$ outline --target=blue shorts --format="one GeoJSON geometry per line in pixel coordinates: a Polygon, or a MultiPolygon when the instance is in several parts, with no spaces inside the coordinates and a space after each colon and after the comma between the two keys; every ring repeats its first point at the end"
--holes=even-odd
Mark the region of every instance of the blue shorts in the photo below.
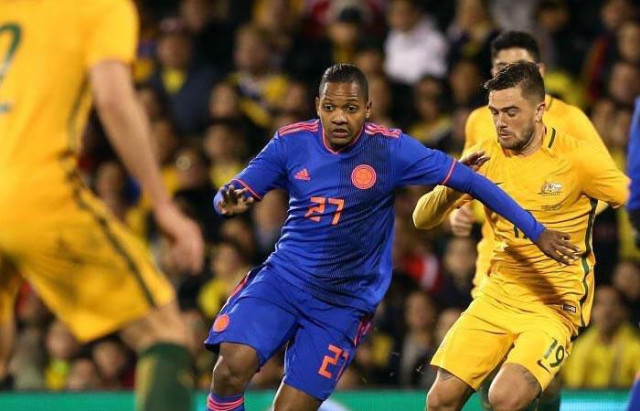
{"type": "Polygon", "coordinates": [[[286,344],[284,383],[323,401],[333,392],[342,373],[353,359],[357,347],[370,328],[372,314],[345,307],[334,306],[320,300],[288,283],[275,272],[262,265],[249,272],[236,289],[218,315],[205,342],[206,347],[210,349],[223,342],[244,344],[256,349],[260,367],[286,344]]]}

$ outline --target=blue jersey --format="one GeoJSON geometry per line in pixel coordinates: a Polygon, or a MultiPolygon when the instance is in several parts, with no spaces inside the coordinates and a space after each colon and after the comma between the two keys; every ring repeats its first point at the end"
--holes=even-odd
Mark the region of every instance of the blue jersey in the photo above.
{"type": "Polygon", "coordinates": [[[266,265],[288,282],[332,304],[349,306],[372,312],[387,290],[391,278],[394,229],[394,190],[401,186],[445,184],[460,191],[468,192],[511,220],[533,239],[537,239],[544,228],[497,187],[444,153],[426,148],[419,142],[397,129],[390,129],[367,122],[358,137],[348,146],[338,150],[332,149],[324,136],[319,119],[282,127],[266,146],[232,182],[237,187],[244,187],[258,200],[271,189],[282,188],[289,192],[289,206],[287,218],[274,251],[267,259],[266,265]]]}
{"type": "Polygon", "coordinates": [[[630,129],[627,165],[627,172],[631,180],[630,193],[630,197],[627,206],[629,210],[636,210],[640,209],[640,97],[635,100],[635,108],[630,129]]]}

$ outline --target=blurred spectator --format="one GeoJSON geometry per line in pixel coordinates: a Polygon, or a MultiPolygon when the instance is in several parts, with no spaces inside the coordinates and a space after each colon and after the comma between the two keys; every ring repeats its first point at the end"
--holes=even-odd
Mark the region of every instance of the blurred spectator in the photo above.
{"type": "Polygon", "coordinates": [[[471,108],[463,105],[455,107],[451,117],[451,126],[448,133],[438,140],[434,147],[435,148],[449,154],[449,155],[456,156],[460,155],[463,151],[465,143],[465,126],[468,118],[472,110],[471,108]]]}
{"type": "Polygon", "coordinates": [[[613,285],[622,296],[628,312],[630,313],[630,320],[635,327],[640,327],[640,268],[637,263],[630,261],[621,261],[615,268],[613,276],[613,285]]]}
{"type": "Polygon", "coordinates": [[[231,240],[227,240],[218,244],[214,250],[211,261],[211,266],[213,278],[203,285],[198,299],[199,307],[207,318],[214,318],[218,313],[220,309],[227,299],[231,294],[245,274],[249,271],[249,262],[242,249],[238,243],[231,240]]]}
{"type": "Polygon", "coordinates": [[[436,317],[436,309],[429,295],[421,291],[416,291],[408,295],[405,306],[405,321],[407,329],[400,347],[400,356],[398,370],[398,382],[400,386],[406,387],[429,388],[435,379],[435,372],[427,365],[435,351],[437,345],[433,333],[436,317]]]}
{"type": "Polygon", "coordinates": [[[274,247],[281,234],[281,228],[287,217],[288,200],[286,192],[279,190],[274,190],[267,193],[260,202],[253,207],[252,214],[253,221],[255,228],[255,237],[257,242],[258,252],[265,257],[274,250],[274,247]]]}
{"type": "Polygon", "coordinates": [[[475,271],[475,263],[477,256],[475,242],[469,237],[452,237],[447,244],[443,260],[443,273],[441,281],[433,294],[436,301],[443,307],[447,308],[452,307],[464,309],[471,303],[471,290],[473,286],[472,282],[475,271]]]}
{"type": "Polygon", "coordinates": [[[246,147],[244,137],[236,123],[229,121],[218,120],[213,122],[208,128],[205,135],[204,146],[204,151],[211,164],[209,171],[209,178],[215,187],[220,187],[238,174],[243,168],[245,163],[243,160],[245,156],[246,147]]]}
{"type": "Polygon", "coordinates": [[[633,383],[635,374],[640,368],[640,338],[636,329],[629,324],[626,319],[626,310],[622,303],[619,293],[612,286],[601,286],[595,290],[595,300],[592,316],[592,325],[574,344],[571,354],[562,368],[566,388],[598,389],[613,388],[629,388],[633,383]]]}
{"type": "Polygon", "coordinates": [[[268,37],[269,43],[271,47],[271,62],[274,67],[282,68],[286,58],[292,50],[294,43],[294,35],[300,24],[300,18],[299,14],[291,5],[292,2],[288,0],[256,0],[254,8],[253,21],[255,25],[264,31],[268,37]]]}
{"type": "Polygon", "coordinates": [[[82,391],[86,390],[93,391],[104,388],[97,368],[94,362],[89,357],[78,357],[72,362],[66,384],[65,389],[72,391],[82,391]]]}
{"type": "Polygon", "coordinates": [[[455,308],[448,308],[442,311],[439,316],[437,322],[435,332],[435,336],[437,344],[440,345],[444,339],[447,333],[462,314],[462,309],[453,307],[455,308]]]}
{"type": "Polygon", "coordinates": [[[48,363],[44,371],[45,381],[45,385],[48,390],[61,390],[65,388],[67,379],[71,366],[71,361],[81,347],[69,330],[61,321],[56,319],[52,323],[49,328],[46,337],[46,349],[48,356],[48,363]]]}
{"type": "Polygon", "coordinates": [[[196,64],[192,61],[192,44],[186,27],[181,20],[173,19],[167,19],[161,23],[161,35],[158,45],[158,57],[159,65],[150,80],[151,85],[167,103],[178,134],[185,136],[196,136],[203,131],[208,119],[208,106],[209,92],[218,76],[212,67],[204,65],[196,64]]]}
{"type": "Polygon", "coordinates": [[[491,0],[489,4],[491,15],[497,26],[502,31],[507,31],[516,30],[520,31],[533,32],[534,26],[532,19],[536,6],[545,1],[533,0],[521,0],[517,1],[505,0],[491,0]]]}
{"type": "MultiPolygon", "coordinates": [[[[313,105],[312,107],[313,98],[308,86],[304,83],[299,81],[290,81],[287,88],[283,99],[279,102],[278,109],[280,113],[289,113],[294,115],[300,120],[306,120],[315,115],[313,105]]],[[[260,150],[263,147],[259,147],[260,150]]]]}
{"type": "Polygon", "coordinates": [[[372,101],[371,112],[371,116],[370,120],[375,123],[388,127],[394,127],[394,122],[391,117],[390,109],[392,104],[392,97],[390,84],[387,79],[383,74],[371,76],[368,80],[370,100],[372,101]]]}
{"type": "Polygon", "coordinates": [[[488,77],[491,67],[490,42],[498,34],[498,30],[494,26],[488,8],[488,0],[457,0],[454,20],[448,30],[448,37],[450,44],[450,50],[448,59],[450,71],[454,69],[456,63],[461,59],[466,59],[472,61],[477,65],[481,79],[488,77]]]}
{"type": "Polygon", "coordinates": [[[354,57],[354,63],[365,75],[371,86],[372,79],[385,74],[384,70],[385,54],[384,50],[380,46],[373,42],[364,40],[359,46],[354,57]]]}
{"type": "Polygon", "coordinates": [[[591,45],[582,68],[582,78],[586,88],[588,102],[592,103],[603,95],[605,91],[605,86],[604,79],[615,56],[615,37],[617,31],[627,19],[633,18],[637,12],[632,0],[605,0],[602,4],[600,11],[600,33],[591,41],[591,45]]]}
{"type": "Polygon", "coordinates": [[[286,92],[287,82],[286,77],[276,71],[272,70],[269,59],[270,55],[270,48],[267,35],[262,29],[250,24],[245,24],[236,31],[234,55],[235,70],[227,80],[240,91],[240,108],[249,119],[260,127],[268,128],[271,121],[271,115],[286,92]]]}
{"type": "Polygon", "coordinates": [[[46,388],[44,370],[47,363],[47,355],[46,351],[42,349],[45,339],[43,329],[34,325],[23,328],[17,335],[13,356],[9,365],[9,372],[13,378],[13,389],[20,391],[44,390],[46,388]]]}
{"type": "Polygon", "coordinates": [[[237,242],[241,247],[244,254],[251,257],[254,263],[258,257],[256,251],[257,250],[255,237],[252,226],[248,220],[243,218],[234,218],[230,219],[224,220],[220,229],[222,238],[226,241],[237,242]]]}
{"type": "Polygon", "coordinates": [[[115,216],[121,221],[125,221],[128,206],[124,196],[125,186],[127,175],[123,167],[118,163],[114,161],[109,161],[100,165],[96,171],[95,184],[95,190],[98,196],[115,216]]]}
{"type": "Polygon", "coordinates": [[[483,93],[482,87],[483,79],[478,66],[473,60],[463,59],[454,63],[449,74],[449,81],[451,88],[451,97],[455,105],[462,105],[474,108],[478,107],[486,103],[483,93]]]}
{"type": "Polygon", "coordinates": [[[409,134],[417,139],[427,146],[434,147],[438,145],[440,141],[451,130],[451,118],[447,113],[449,92],[445,82],[433,76],[428,75],[420,79],[414,88],[414,102],[419,121],[413,124],[409,129],[409,134]]]}
{"type": "Polygon", "coordinates": [[[617,48],[620,59],[628,62],[636,66],[640,65],[640,20],[634,19],[636,20],[628,20],[622,24],[617,33],[617,48]]]}
{"type": "Polygon", "coordinates": [[[189,348],[194,361],[195,384],[197,389],[206,390],[210,389],[212,376],[211,371],[217,358],[210,352],[205,349],[203,342],[208,335],[209,330],[207,326],[207,322],[199,309],[195,308],[188,308],[183,310],[182,315],[188,327],[189,335],[189,348]]]}
{"type": "Polygon", "coordinates": [[[640,66],[625,61],[619,60],[614,63],[611,69],[608,82],[608,89],[609,95],[613,98],[615,102],[625,105],[632,106],[636,97],[640,94],[640,66]]]}
{"type": "Polygon", "coordinates": [[[437,28],[434,21],[423,14],[417,3],[412,0],[392,0],[389,5],[388,20],[390,31],[385,42],[385,71],[391,80],[404,84],[413,85],[425,75],[444,76],[446,71],[447,42],[444,36],[437,28]]]}
{"type": "Polygon", "coordinates": [[[357,46],[361,41],[364,34],[364,17],[361,11],[358,7],[344,7],[332,17],[327,28],[327,36],[331,44],[332,50],[332,59],[333,63],[344,63],[353,62],[355,55],[357,46]]]}
{"type": "Polygon", "coordinates": [[[141,85],[136,88],[136,92],[138,100],[149,119],[152,122],[165,114],[166,109],[165,105],[157,91],[149,85],[141,85]]]}
{"type": "Polygon", "coordinates": [[[133,389],[134,385],[133,370],[134,370],[129,361],[129,354],[127,349],[121,342],[116,339],[110,338],[98,342],[93,346],[92,353],[92,358],[97,368],[99,376],[102,378],[103,389],[133,389]]]}
{"type": "Polygon", "coordinates": [[[196,65],[214,65],[220,72],[225,73],[231,68],[232,43],[227,40],[232,36],[232,30],[230,26],[221,21],[214,20],[214,0],[180,0],[179,13],[180,17],[191,37],[192,50],[192,62],[196,65]]]}

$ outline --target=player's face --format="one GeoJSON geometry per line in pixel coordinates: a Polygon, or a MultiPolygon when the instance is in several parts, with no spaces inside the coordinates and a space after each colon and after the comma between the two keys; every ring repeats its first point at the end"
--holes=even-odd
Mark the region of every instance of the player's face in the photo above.
{"type": "MultiPolygon", "coordinates": [[[[531,62],[536,63],[533,57],[526,49],[520,48],[515,47],[515,48],[504,49],[499,51],[493,59],[492,64],[491,73],[493,77],[500,70],[510,64],[518,62],[531,62]]],[[[543,65],[538,64],[541,74],[544,75],[543,65]]]]}
{"type": "Polygon", "coordinates": [[[357,82],[343,83],[337,83],[327,82],[321,91],[320,95],[316,100],[316,111],[321,120],[324,133],[330,145],[335,148],[342,147],[349,144],[358,136],[370,114],[371,102],[366,101],[365,97],[357,82]]]}
{"type": "Polygon", "coordinates": [[[491,91],[489,95],[489,107],[498,136],[499,143],[504,148],[518,152],[527,148],[532,141],[535,134],[535,129],[536,123],[541,123],[545,105],[545,102],[535,103],[529,99],[524,97],[520,87],[513,87],[508,89],[491,91]]]}

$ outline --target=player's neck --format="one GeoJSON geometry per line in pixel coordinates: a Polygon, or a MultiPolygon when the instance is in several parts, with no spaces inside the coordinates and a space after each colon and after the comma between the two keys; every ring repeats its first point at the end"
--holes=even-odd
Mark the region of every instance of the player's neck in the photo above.
{"type": "Polygon", "coordinates": [[[539,150],[542,145],[543,138],[546,133],[546,127],[541,123],[535,125],[533,136],[528,143],[519,150],[514,152],[515,155],[523,157],[529,156],[533,154],[539,150]]]}

